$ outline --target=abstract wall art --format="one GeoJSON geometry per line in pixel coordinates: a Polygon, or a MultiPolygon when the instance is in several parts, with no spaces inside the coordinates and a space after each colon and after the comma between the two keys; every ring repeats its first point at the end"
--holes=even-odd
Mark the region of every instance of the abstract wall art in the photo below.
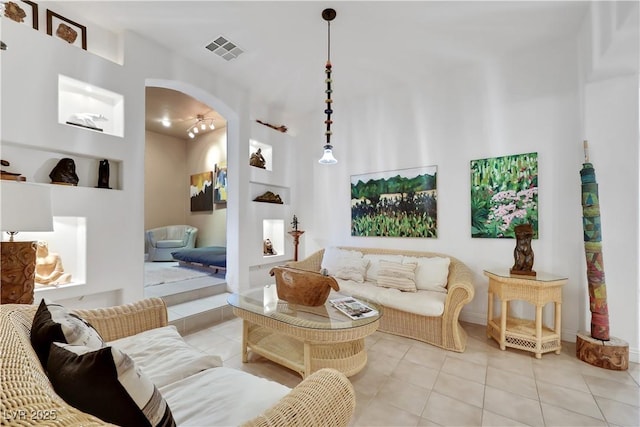
{"type": "Polygon", "coordinates": [[[191,175],[190,180],[190,196],[191,212],[208,211],[213,211],[213,172],[210,171],[191,175]]]}

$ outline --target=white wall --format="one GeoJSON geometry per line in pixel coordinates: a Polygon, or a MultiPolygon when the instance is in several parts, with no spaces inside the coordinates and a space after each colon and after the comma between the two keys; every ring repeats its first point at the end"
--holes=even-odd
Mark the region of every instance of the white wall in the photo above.
{"type": "MultiPolygon", "coordinates": [[[[89,187],[54,186],[53,214],[62,217],[81,217],[86,219],[87,259],[86,285],[57,291],[48,297],[73,307],[98,307],[130,302],[143,297],[144,223],[145,85],[149,84],[183,91],[218,110],[228,121],[230,148],[226,155],[229,168],[229,197],[227,208],[230,215],[227,245],[229,252],[227,280],[231,289],[238,289],[241,283],[248,283],[248,267],[239,256],[246,232],[238,225],[247,221],[246,209],[240,210],[240,202],[248,199],[248,180],[239,178],[248,176],[248,164],[245,160],[249,147],[249,93],[235,85],[132,33],[123,34],[123,65],[119,65],[86,51],[66,44],[37,30],[2,19],[2,39],[11,47],[0,56],[2,75],[2,143],[25,149],[22,160],[28,158],[31,149],[90,158],[107,158],[119,162],[118,190],[102,190],[89,187]],[[124,139],[57,124],[58,73],[124,95],[125,115],[124,139]],[[32,117],[38,117],[38,125],[34,126],[32,117]]],[[[32,164],[26,173],[34,177],[41,166],[32,164]]]]}
{"type": "MultiPolygon", "coordinates": [[[[313,188],[300,196],[299,217],[307,223],[304,249],[307,255],[323,246],[341,244],[357,246],[401,248],[447,253],[460,259],[472,269],[476,291],[475,299],[462,310],[462,320],[486,324],[488,280],[483,276],[483,269],[512,266],[515,241],[510,239],[471,239],[470,234],[470,160],[518,153],[537,152],[539,157],[539,237],[532,245],[535,255],[534,269],[569,277],[563,292],[562,339],[575,342],[576,331],[584,329],[588,299],[585,276],[579,172],[583,158],[583,81],[579,68],[578,37],[556,42],[481,64],[425,77],[423,82],[388,89],[348,104],[335,102],[334,152],[340,163],[329,167],[317,165],[322,148],[316,135],[322,135],[322,116],[313,117],[300,137],[301,145],[307,148],[301,160],[315,165],[310,173],[301,176],[301,187],[313,188]],[[438,239],[350,237],[349,175],[428,165],[438,166],[438,239]]],[[[638,206],[637,99],[637,77],[635,91],[629,81],[588,88],[587,95],[599,106],[590,115],[609,108],[607,119],[616,118],[605,127],[604,118],[586,129],[599,137],[617,127],[616,133],[598,143],[608,154],[596,168],[605,181],[609,205],[602,214],[610,216],[603,225],[605,235],[621,236],[605,247],[605,261],[611,258],[625,260],[624,268],[612,260],[616,282],[627,282],[608,289],[611,301],[623,305],[612,319],[612,334],[629,341],[633,360],[638,358],[637,297],[637,211],[632,207],[622,214],[616,206],[638,206]],[[622,178],[612,178],[624,170],[622,178]]],[[[516,303],[515,315],[532,316],[534,311],[527,303],[516,303]]],[[[546,309],[545,322],[550,323],[552,310],[546,309]]]]}

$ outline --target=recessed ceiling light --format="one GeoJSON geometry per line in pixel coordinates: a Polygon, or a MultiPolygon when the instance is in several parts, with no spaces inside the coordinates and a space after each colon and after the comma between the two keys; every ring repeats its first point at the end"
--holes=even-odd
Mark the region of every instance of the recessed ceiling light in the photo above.
{"type": "Polygon", "coordinates": [[[163,118],[161,122],[164,127],[170,127],[171,125],[171,121],[167,118],[163,118]]]}

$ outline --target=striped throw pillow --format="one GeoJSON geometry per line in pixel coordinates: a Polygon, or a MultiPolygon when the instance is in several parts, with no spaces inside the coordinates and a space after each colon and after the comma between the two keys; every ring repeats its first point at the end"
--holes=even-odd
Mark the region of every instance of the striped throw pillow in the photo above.
{"type": "Polygon", "coordinates": [[[415,279],[415,270],[418,264],[410,263],[401,264],[403,263],[380,260],[379,264],[379,268],[377,281],[377,285],[382,287],[399,289],[400,291],[411,292],[416,292],[417,290],[415,279]]]}

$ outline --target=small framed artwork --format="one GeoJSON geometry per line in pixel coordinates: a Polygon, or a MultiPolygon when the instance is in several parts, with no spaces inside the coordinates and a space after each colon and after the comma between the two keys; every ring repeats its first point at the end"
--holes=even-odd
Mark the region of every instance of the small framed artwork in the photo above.
{"type": "Polygon", "coordinates": [[[38,14],[38,6],[36,3],[29,1],[8,1],[2,3],[3,16],[8,18],[16,22],[25,24],[30,26],[37,31],[39,27],[38,14]]]}
{"type": "Polygon", "coordinates": [[[210,171],[191,175],[190,180],[190,200],[191,212],[209,211],[213,211],[213,172],[210,171]]]}
{"type": "Polygon", "coordinates": [[[214,203],[218,204],[222,204],[227,202],[227,166],[221,166],[215,165],[215,173],[214,196],[214,203]]]}
{"type": "Polygon", "coordinates": [[[47,34],[53,36],[55,30],[55,36],[75,46],[80,47],[85,50],[87,50],[87,38],[86,27],[62,16],[48,9],[46,10],[47,27],[47,34]]]}
{"type": "Polygon", "coordinates": [[[351,236],[360,236],[408,237],[437,238],[437,165],[414,168],[356,175],[351,175],[351,236]]]}

